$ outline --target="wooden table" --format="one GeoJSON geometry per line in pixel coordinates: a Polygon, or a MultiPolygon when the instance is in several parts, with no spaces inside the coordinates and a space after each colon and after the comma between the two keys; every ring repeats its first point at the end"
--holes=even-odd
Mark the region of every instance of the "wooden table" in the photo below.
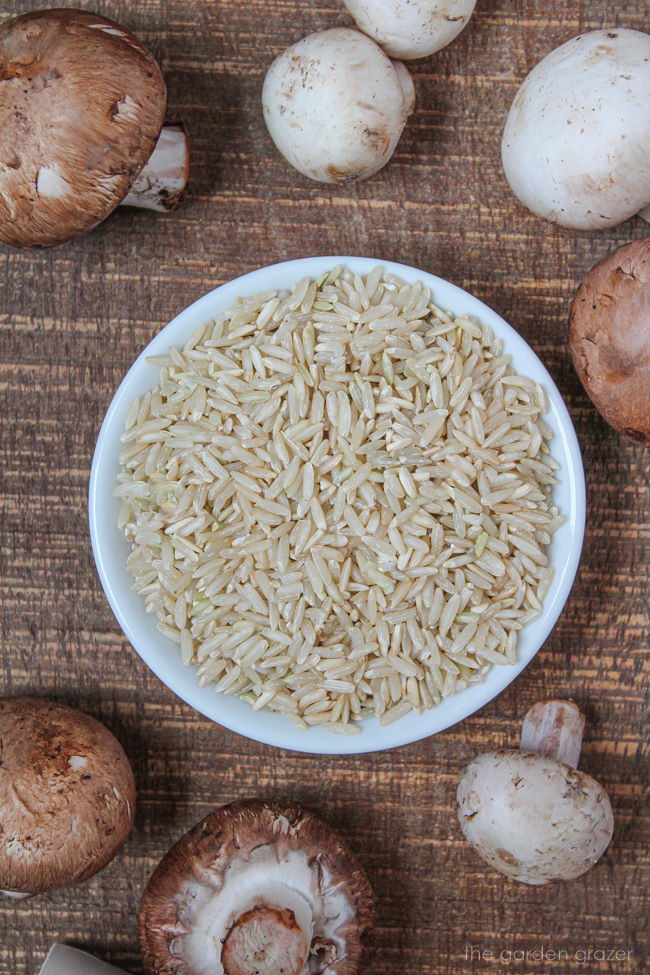
{"type": "MultiPolygon", "coordinates": [[[[437,56],[412,64],[419,104],[390,167],[367,183],[333,188],[309,182],[290,169],[274,150],[261,119],[260,90],[266,66],[285,45],[314,30],[347,22],[334,0],[298,4],[280,0],[112,0],[86,4],[134,29],[161,61],[170,88],[169,116],[187,122],[193,148],[192,187],[181,210],[167,218],[123,209],[89,236],[53,250],[25,252],[2,248],[1,332],[2,650],[0,693],[34,693],[79,706],[104,721],[125,744],[140,788],[137,824],[126,850],[103,873],[84,885],[25,902],[0,904],[0,975],[33,975],[51,943],[63,938],[135,973],[141,972],[134,917],[143,885],[161,855],[179,835],[217,804],[252,794],[289,796],[320,812],[343,832],[364,863],[378,895],[377,927],[364,971],[370,975],[465,975],[469,973],[646,973],[648,963],[648,616],[650,561],[648,452],[621,440],[595,414],[572,369],[565,344],[568,303],[585,270],[616,246],[649,230],[639,219],[604,233],[571,233],[552,227],[522,210],[505,184],[499,161],[499,139],[507,108],[525,73],[552,47],[584,30],[605,26],[649,27],[647,0],[627,0],[613,8],[607,0],[479,0],[476,16],[457,42],[437,56]],[[99,585],[87,536],[86,493],[94,442],[106,407],[130,362],[165,322],[204,291],[257,266],[297,256],[328,253],[368,254],[428,269],[472,291],[508,319],[541,355],[567,400],[584,453],[590,501],[581,571],[561,620],[531,666],[507,691],[469,720],[434,738],[392,752],[338,759],[283,752],[247,741],[199,717],[152,676],[123,638],[99,585]],[[462,840],[455,820],[454,793],[460,769],[478,751],[517,743],[521,715],[538,698],[567,695],[579,702],[588,716],[583,766],[607,787],[615,809],[616,830],[611,849],[597,868],[572,884],[530,889],[507,882],[484,866],[462,840]],[[567,952],[568,961],[521,961],[519,953],[538,949],[567,952]],[[626,960],[594,960],[593,951],[630,953],[626,960]]],[[[7,0],[2,17],[33,8],[26,0],[7,0]]]]}

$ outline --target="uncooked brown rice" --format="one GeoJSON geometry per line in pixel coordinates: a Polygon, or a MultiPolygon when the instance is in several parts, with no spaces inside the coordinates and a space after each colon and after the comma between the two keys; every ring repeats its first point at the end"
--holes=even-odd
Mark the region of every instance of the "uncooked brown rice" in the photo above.
{"type": "Polygon", "coordinates": [[[271,291],[238,300],[229,311],[197,329],[182,348],[151,359],[161,368],[160,385],[133,403],[126,421],[117,494],[122,501],[118,524],[132,546],[127,569],[163,634],[178,643],[184,664],[197,664],[200,683],[281,713],[302,728],[316,724],[333,733],[355,733],[360,719],[375,715],[385,725],[481,680],[492,665],[515,663],[517,631],[538,616],[553,575],[545,550],[561,520],[550,496],[557,464],[549,455],[543,387],[515,373],[490,328],[469,317],[452,318],[435,305],[423,284],[408,285],[377,267],[365,279],[338,266],[315,282],[305,278],[288,293],[271,291]]]}

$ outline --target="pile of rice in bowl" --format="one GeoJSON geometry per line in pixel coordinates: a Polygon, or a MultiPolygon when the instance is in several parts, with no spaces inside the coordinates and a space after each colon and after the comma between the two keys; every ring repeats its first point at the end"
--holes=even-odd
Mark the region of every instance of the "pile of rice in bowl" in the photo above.
{"type": "Polygon", "coordinates": [[[377,715],[383,725],[435,704],[461,688],[482,681],[491,665],[515,663],[518,631],[537,617],[553,576],[545,550],[561,520],[551,498],[557,463],[549,456],[545,393],[538,383],[515,373],[491,329],[468,317],[452,318],[433,304],[430,292],[420,283],[408,285],[377,267],[364,279],[338,266],[315,282],[304,278],[289,294],[271,291],[238,300],[229,311],[198,329],[183,348],[152,359],[161,369],[160,385],[132,404],[122,439],[119,526],[132,546],[127,568],[161,632],[178,644],[184,663],[197,665],[200,683],[281,713],[302,729],[315,724],[334,732],[355,733],[359,719],[377,715]]]}

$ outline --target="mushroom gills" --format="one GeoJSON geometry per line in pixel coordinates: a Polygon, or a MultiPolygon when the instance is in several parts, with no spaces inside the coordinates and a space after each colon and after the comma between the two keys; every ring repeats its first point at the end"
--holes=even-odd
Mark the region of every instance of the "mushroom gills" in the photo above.
{"type": "Polygon", "coordinates": [[[147,975],[272,975],[359,975],[364,942],[373,924],[373,892],[360,864],[335,831],[314,814],[294,804],[252,798],[234,802],[214,810],[173,845],[153,873],[144,892],[139,910],[139,927],[144,969],[147,975]]]}
{"type": "MultiPolygon", "coordinates": [[[[223,964],[224,947],[238,927],[253,920],[249,915],[266,913],[266,919],[272,927],[278,923],[272,912],[290,912],[303,937],[307,952],[299,968],[289,970],[284,975],[301,975],[319,971],[316,962],[328,955],[339,959],[345,952],[344,940],[337,936],[337,929],[354,917],[354,907],[340,886],[334,882],[326,867],[303,851],[291,850],[279,858],[277,849],[270,844],[257,847],[250,855],[233,861],[226,873],[222,884],[194,886],[187,891],[181,914],[187,934],[176,937],[173,954],[183,958],[194,975],[238,975],[241,969],[223,964]],[[316,957],[312,965],[308,954],[316,957]]],[[[279,975],[276,969],[262,966],[260,958],[259,975],[279,975]]],[[[292,936],[292,942],[301,940],[292,936]]]]}

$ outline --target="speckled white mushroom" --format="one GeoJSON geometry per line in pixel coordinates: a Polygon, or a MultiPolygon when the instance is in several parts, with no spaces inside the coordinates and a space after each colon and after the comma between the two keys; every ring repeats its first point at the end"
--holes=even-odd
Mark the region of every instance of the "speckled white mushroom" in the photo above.
{"type": "Polygon", "coordinates": [[[372,38],[392,57],[408,60],[427,56],[440,50],[453,41],[469,22],[475,7],[476,0],[342,0],[361,30],[372,38]]]}
{"type": "Polygon", "coordinates": [[[147,975],[279,975],[356,975],[359,970],[363,944],[372,924],[372,888],[355,857],[333,830],[314,815],[298,807],[250,799],[222,807],[204,819],[171,848],[150,879],[142,899],[139,921],[143,960],[147,975]]]}
{"type": "Polygon", "coordinates": [[[290,47],[273,62],[266,75],[262,96],[265,121],[275,145],[291,165],[310,178],[327,183],[336,183],[370,177],[387,164],[393,154],[406,122],[415,105],[414,87],[409,72],[402,63],[393,61],[369,38],[358,31],[346,28],[336,28],[312,34],[290,47]]]}
{"type": "Polygon", "coordinates": [[[506,121],[502,143],[502,158],[506,177],[515,194],[536,215],[573,229],[597,229],[613,226],[646,209],[650,201],[650,35],[640,31],[618,28],[594,31],[571,39],[544,58],[528,75],[516,95],[506,121]]]}
{"type": "Polygon", "coordinates": [[[135,805],[135,785],[132,771],[123,749],[108,729],[91,717],[73,709],[41,699],[17,697],[0,699],[0,886],[1,891],[15,897],[39,893],[81,882],[102,869],[120,850],[132,828],[135,805]]]}
{"type": "Polygon", "coordinates": [[[613,814],[607,792],[594,779],[576,769],[585,719],[572,702],[550,701],[535,705],[528,713],[523,724],[520,751],[502,751],[479,755],[464,771],[458,787],[458,816],[462,831],[473,849],[489,864],[503,874],[524,883],[535,885],[576,878],[591,868],[607,849],[613,833],[613,814]]]}
{"type": "Polygon", "coordinates": [[[121,203],[163,211],[174,208],[181,199],[187,182],[189,161],[187,140],[181,125],[162,129],[167,99],[165,83],[154,58],[132,33],[114,22],[90,12],[67,8],[37,11],[5,21],[0,26],[0,233],[0,240],[18,247],[51,246],[71,239],[91,229],[121,203]]]}

